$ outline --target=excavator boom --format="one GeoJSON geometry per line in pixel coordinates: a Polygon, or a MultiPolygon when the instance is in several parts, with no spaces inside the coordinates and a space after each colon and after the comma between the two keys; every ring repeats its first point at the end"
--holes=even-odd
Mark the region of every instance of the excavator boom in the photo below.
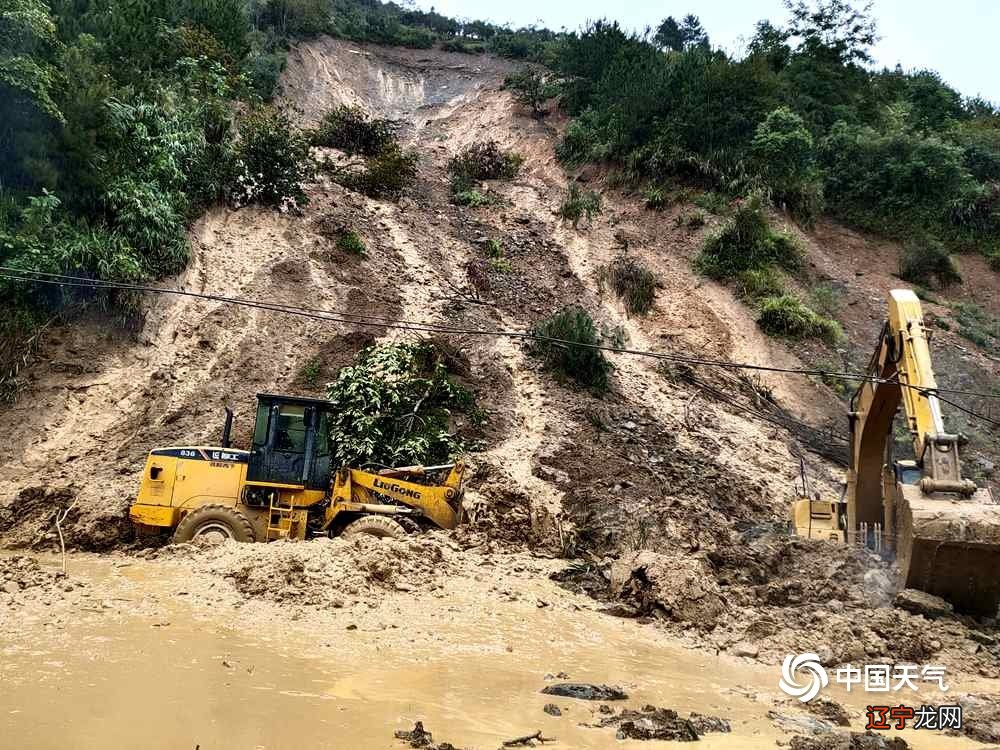
{"type": "Polygon", "coordinates": [[[890,291],[888,318],[867,372],[872,379],[863,383],[852,398],[850,467],[847,476],[847,523],[849,536],[861,536],[862,543],[871,544],[878,530],[883,530],[885,546],[895,550],[903,584],[946,598],[960,610],[994,616],[1000,602],[1000,578],[994,574],[1000,564],[1000,505],[995,504],[989,492],[962,478],[959,450],[963,437],[946,432],[920,302],[911,290],[890,291]],[[892,422],[902,403],[916,462],[894,461],[892,455],[892,422]]]}

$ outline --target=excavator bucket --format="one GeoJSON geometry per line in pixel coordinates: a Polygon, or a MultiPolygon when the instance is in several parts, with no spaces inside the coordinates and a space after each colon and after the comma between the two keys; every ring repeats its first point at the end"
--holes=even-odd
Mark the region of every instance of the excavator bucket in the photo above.
{"type": "Polygon", "coordinates": [[[996,616],[1000,599],[1000,505],[994,504],[988,491],[981,489],[968,498],[957,499],[938,495],[925,495],[918,485],[901,485],[896,508],[897,559],[902,583],[908,588],[915,588],[941,597],[952,603],[958,611],[985,616],[996,616]]]}

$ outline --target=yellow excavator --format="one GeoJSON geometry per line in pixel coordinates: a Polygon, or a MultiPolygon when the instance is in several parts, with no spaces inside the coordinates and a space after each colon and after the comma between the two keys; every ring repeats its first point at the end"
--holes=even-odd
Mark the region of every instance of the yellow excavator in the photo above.
{"type": "Polygon", "coordinates": [[[173,529],[173,540],[179,543],[210,535],[242,542],[301,539],[315,535],[360,534],[400,538],[420,527],[455,528],[462,514],[464,463],[388,468],[373,472],[348,467],[332,470],[328,433],[331,404],[322,400],[259,393],[251,450],[230,448],[233,412],[227,408],[221,446],[164,447],[149,451],[137,499],[130,509],[130,518],[142,533],[173,529]],[[447,472],[442,484],[433,484],[430,478],[447,472]]]}
{"type": "Polygon", "coordinates": [[[826,501],[807,495],[794,504],[792,514],[796,533],[803,536],[851,542],[895,554],[902,585],[946,598],[960,611],[996,617],[1000,598],[1000,508],[987,490],[962,477],[959,450],[965,438],[945,430],[920,302],[911,290],[892,290],[889,296],[888,317],[867,371],[868,377],[853,395],[849,414],[850,456],[843,501],[826,501]],[[891,427],[902,402],[916,460],[894,460],[891,427]]]}

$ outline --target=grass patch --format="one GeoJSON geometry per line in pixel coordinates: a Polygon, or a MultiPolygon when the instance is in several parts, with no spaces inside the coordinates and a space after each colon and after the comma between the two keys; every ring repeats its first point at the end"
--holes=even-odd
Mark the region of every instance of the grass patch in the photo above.
{"type": "Polygon", "coordinates": [[[922,238],[910,240],[905,243],[899,258],[899,277],[906,281],[932,288],[941,288],[953,283],[960,283],[962,279],[957,263],[940,241],[932,237],[922,237],[922,238]]]}
{"type": "Polygon", "coordinates": [[[833,346],[845,337],[838,323],[816,312],[795,297],[789,294],[778,295],[761,299],[758,320],[759,327],[768,334],[796,339],[811,338],[820,338],[833,346]]]}
{"type": "Polygon", "coordinates": [[[300,377],[310,388],[314,389],[318,387],[318,382],[323,363],[321,358],[318,355],[311,358],[304,364],[300,371],[300,377]]]}
{"type": "Polygon", "coordinates": [[[490,205],[494,202],[490,197],[475,189],[471,189],[458,192],[452,194],[452,202],[457,205],[470,207],[474,208],[486,205],[490,205]]]}
{"type": "Polygon", "coordinates": [[[828,317],[834,317],[839,311],[841,307],[841,292],[833,285],[826,283],[822,283],[815,286],[810,290],[809,299],[809,305],[819,313],[828,317]]]}
{"type": "Polygon", "coordinates": [[[779,271],[771,266],[748,270],[736,275],[736,292],[743,299],[754,302],[766,297],[779,296],[784,293],[785,288],[783,279],[779,271]]]}
{"type": "Polygon", "coordinates": [[[606,283],[623,302],[628,313],[633,314],[645,314],[650,310],[653,304],[657,282],[655,275],[650,270],[635,259],[621,255],[600,270],[599,280],[602,285],[606,283]]]}
{"type": "Polygon", "coordinates": [[[337,247],[346,252],[359,256],[364,256],[367,250],[363,241],[359,235],[353,230],[348,230],[340,235],[336,243],[337,247]]]}
{"type": "Polygon", "coordinates": [[[712,214],[721,215],[727,212],[729,207],[729,202],[723,194],[713,191],[709,191],[696,196],[693,201],[695,205],[712,214]]]}
{"type": "Polygon", "coordinates": [[[582,188],[576,183],[571,183],[566,196],[558,211],[560,217],[571,222],[573,227],[577,227],[580,220],[585,217],[590,221],[601,211],[601,198],[600,194],[589,189],[582,188]]]}
{"type": "Polygon", "coordinates": [[[589,348],[600,343],[600,338],[592,317],[580,307],[570,306],[535,325],[531,334],[547,339],[557,339],[558,341],[533,340],[530,345],[531,353],[542,358],[546,366],[558,374],[598,392],[606,391],[609,384],[609,375],[612,367],[600,349],[589,348]],[[580,343],[584,346],[572,346],[580,343]]]}
{"type": "Polygon", "coordinates": [[[961,302],[950,305],[957,322],[959,335],[982,348],[995,351],[1000,349],[1000,321],[992,317],[977,304],[969,302],[961,302]]]}

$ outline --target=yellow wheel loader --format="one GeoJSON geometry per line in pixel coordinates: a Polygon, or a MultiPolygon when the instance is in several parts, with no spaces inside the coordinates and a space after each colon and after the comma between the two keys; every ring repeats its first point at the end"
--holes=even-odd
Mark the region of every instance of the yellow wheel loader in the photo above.
{"type": "Polygon", "coordinates": [[[837,539],[895,553],[902,585],[937,595],[952,602],[959,611],[996,617],[1000,600],[1000,507],[987,490],[962,477],[958,450],[965,438],[945,430],[921,307],[917,296],[910,290],[892,290],[889,297],[888,316],[866,374],[872,379],[862,383],[852,397],[849,416],[850,436],[850,461],[846,479],[846,500],[840,504],[806,497],[795,502],[792,513],[796,532],[803,536],[837,539]],[[916,460],[896,460],[893,455],[892,425],[902,403],[916,460]]]}
{"type": "Polygon", "coordinates": [[[372,472],[346,467],[332,471],[328,432],[331,403],[321,400],[259,393],[251,450],[240,450],[229,447],[233,413],[228,408],[220,446],[169,447],[152,449],[148,456],[136,502],[130,507],[130,519],[142,531],[173,530],[173,541],[184,542],[203,535],[215,535],[243,542],[306,538],[310,536],[363,533],[400,538],[421,525],[451,529],[458,524],[462,511],[464,463],[460,462],[438,466],[408,466],[372,472]],[[442,484],[431,484],[430,477],[448,472],[442,484]]]}

